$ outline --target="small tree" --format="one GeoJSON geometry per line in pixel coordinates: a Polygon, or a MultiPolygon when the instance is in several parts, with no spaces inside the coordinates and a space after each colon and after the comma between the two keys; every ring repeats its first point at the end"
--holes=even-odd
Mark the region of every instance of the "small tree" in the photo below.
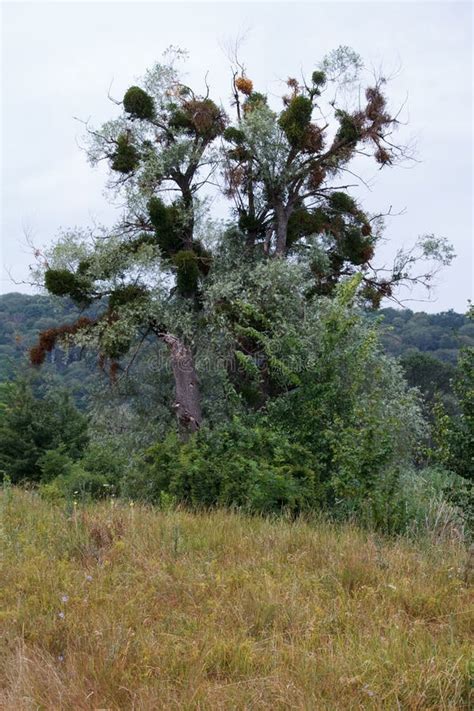
{"type": "Polygon", "coordinates": [[[60,390],[51,390],[42,397],[34,394],[30,384],[27,380],[22,379],[6,384],[2,387],[1,400],[0,445],[0,472],[10,477],[13,483],[25,481],[38,481],[41,476],[40,460],[46,451],[61,448],[72,460],[79,457],[88,441],[87,420],[75,407],[68,393],[60,390]]]}
{"type": "MultiPolygon", "coordinates": [[[[474,347],[461,349],[456,375],[453,381],[453,389],[456,396],[459,410],[457,414],[450,416],[440,402],[435,408],[435,418],[434,439],[437,446],[434,455],[434,459],[474,485],[474,347]]],[[[474,310],[471,305],[469,312],[469,317],[474,319],[474,310]]]]}

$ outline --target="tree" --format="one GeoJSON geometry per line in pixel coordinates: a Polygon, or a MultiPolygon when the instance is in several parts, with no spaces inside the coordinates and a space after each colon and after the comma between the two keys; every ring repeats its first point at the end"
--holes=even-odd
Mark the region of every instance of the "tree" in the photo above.
{"type": "Polygon", "coordinates": [[[43,397],[35,396],[30,383],[25,378],[3,385],[1,395],[0,450],[0,472],[10,477],[13,483],[25,481],[38,481],[41,476],[40,459],[45,452],[61,447],[65,454],[75,460],[79,457],[87,442],[87,418],[75,409],[67,390],[53,390],[45,393],[43,397]]]}
{"type": "Polygon", "coordinates": [[[209,86],[201,95],[182,82],[176,65],[179,55],[147,72],[142,85],[129,87],[120,104],[122,115],[97,129],[88,128],[90,162],[106,161],[111,169],[109,187],[125,209],[115,228],[91,233],[65,232],[43,261],[44,284],[50,293],[71,298],[80,305],[102,300],[105,309],[96,319],[81,317],[76,323],[46,330],[31,351],[31,361],[39,365],[58,340],[98,349],[102,365],[107,362],[113,381],[129,369],[123,359],[128,352],[132,363],[139,348],[157,338],[161,354],[166,347],[174,379],[175,395],[173,406],[183,436],[196,431],[215,406],[215,398],[201,393],[197,363],[223,356],[227,364],[217,378],[224,389],[230,387],[241,405],[260,408],[271,396],[294,385],[296,379],[284,359],[298,354],[298,333],[308,312],[318,308],[318,298],[331,295],[337,283],[359,272],[359,297],[375,306],[405,279],[429,280],[429,272],[415,277],[412,270],[420,257],[449,263],[450,247],[431,236],[420,243],[418,254],[400,252],[390,274],[371,266],[382,227],[382,216],[369,216],[348,192],[350,184],[337,184],[357,154],[371,155],[382,168],[405,155],[390,136],[399,120],[388,111],[381,78],[365,91],[365,105],[354,110],[337,101],[341,88],[357,87],[361,60],[353,51],[342,47],[325,58],[306,83],[290,79],[282,110],[272,110],[266,97],[254,89],[243,68],[233,71],[235,122],[209,96],[209,86]],[[206,198],[221,175],[223,192],[235,205],[234,219],[223,228],[209,222],[206,198]],[[333,120],[322,119],[324,92],[335,92],[328,104],[333,120]]]}
{"type": "MultiPolygon", "coordinates": [[[[459,410],[455,415],[450,416],[441,404],[437,406],[434,437],[437,447],[434,453],[434,459],[462,477],[474,485],[474,347],[469,347],[461,350],[456,374],[453,383],[453,389],[456,396],[459,410]]],[[[469,318],[474,320],[474,308],[470,305],[469,318]]]]}

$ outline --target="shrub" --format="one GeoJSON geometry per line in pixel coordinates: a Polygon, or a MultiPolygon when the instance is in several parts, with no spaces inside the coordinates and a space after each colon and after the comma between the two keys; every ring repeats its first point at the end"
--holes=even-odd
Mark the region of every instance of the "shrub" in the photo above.
{"type": "Polygon", "coordinates": [[[286,509],[295,512],[309,509],[317,495],[317,483],[313,469],[309,465],[311,456],[298,445],[293,445],[279,432],[271,429],[268,422],[250,418],[245,421],[236,419],[213,430],[204,429],[188,442],[182,444],[174,433],[169,434],[164,441],[156,445],[147,452],[144,467],[127,478],[123,490],[123,494],[159,503],[164,494],[169,494],[176,500],[192,506],[219,506],[236,507],[259,513],[276,513],[286,509]]]}
{"type": "Polygon", "coordinates": [[[33,392],[31,385],[25,378],[9,384],[5,390],[4,403],[0,425],[0,469],[10,476],[13,483],[19,483],[23,481],[38,481],[42,475],[41,466],[46,466],[49,476],[54,465],[60,466],[61,457],[66,456],[74,460],[80,456],[88,441],[87,420],[75,407],[68,393],[61,390],[49,391],[42,397],[33,392]],[[49,454],[49,460],[44,460],[45,453],[55,449],[56,454],[49,454]]]}
{"type": "Polygon", "coordinates": [[[82,468],[81,464],[71,462],[68,471],[56,477],[49,482],[42,483],[39,488],[41,496],[47,500],[54,501],[64,499],[68,501],[75,500],[87,501],[85,500],[104,498],[114,491],[107,477],[100,474],[89,472],[82,468]]]}

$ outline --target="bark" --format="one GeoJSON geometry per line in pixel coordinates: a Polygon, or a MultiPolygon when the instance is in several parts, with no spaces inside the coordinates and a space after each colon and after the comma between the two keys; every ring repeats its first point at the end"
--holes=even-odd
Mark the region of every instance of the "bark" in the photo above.
{"type": "Polygon", "coordinates": [[[186,344],[174,335],[166,333],[161,336],[168,346],[170,351],[172,369],[175,383],[175,402],[174,407],[183,438],[186,439],[188,435],[197,431],[201,425],[202,419],[200,390],[192,352],[186,344]]]}
{"type": "Polygon", "coordinates": [[[287,233],[289,214],[282,204],[275,206],[276,229],[275,227],[276,237],[276,241],[275,256],[284,256],[286,251],[287,233]]]}
{"type": "Polygon", "coordinates": [[[189,188],[186,187],[182,190],[183,202],[187,215],[186,214],[187,220],[183,232],[183,238],[184,248],[192,251],[194,230],[194,204],[192,194],[189,188]]]}

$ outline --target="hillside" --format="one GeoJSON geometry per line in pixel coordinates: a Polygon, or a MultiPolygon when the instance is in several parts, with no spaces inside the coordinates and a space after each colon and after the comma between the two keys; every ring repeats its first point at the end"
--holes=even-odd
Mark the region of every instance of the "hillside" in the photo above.
{"type": "MultiPolygon", "coordinates": [[[[40,332],[60,323],[74,322],[81,312],[71,301],[58,299],[47,295],[29,295],[17,293],[0,295],[0,382],[11,380],[20,372],[30,369],[28,358],[28,350],[36,341],[40,332]]],[[[77,349],[73,349],[68,353],[55,349],[48,357],[41,371],[41,378],[52,378],[69,389],[79,403],[83,402],[92,388],[97,374],[96,359],[86,356],[77,349]]]]}
{"type": "Polygon", "coordinates": [[[57,711],[104,709],[198,709],[205,711],[231,709],[419,709],[463,709],[468,703],[468,665],[472,639],[472,593],[466,585],[466,552],[454,535],[413,543],[403,539],[389,541],[347,525],[264,520],[219,511],[199,514],[160,510],[111,502],[87,507],[52,506],[29,493],[6,491],[0,497],[2,533],[2,565],[0,569],[0,601],[4,637],[0,643],[0,708],[11,711],[39,708],[57,711]]]}
{"type": "Polygon", "coordinates": [[[474,323],[464,315],[451,311],[435,314],[390,308],[386,308],[377,313],[383,316],[383,328],[384,332],[383,343],[388,353],[395,356],[402,356],[408,352],[418,352],[435,357],[439,360],[452,364],[456,363],[458,352],[461,347],[474,346],[474,323]]]}

